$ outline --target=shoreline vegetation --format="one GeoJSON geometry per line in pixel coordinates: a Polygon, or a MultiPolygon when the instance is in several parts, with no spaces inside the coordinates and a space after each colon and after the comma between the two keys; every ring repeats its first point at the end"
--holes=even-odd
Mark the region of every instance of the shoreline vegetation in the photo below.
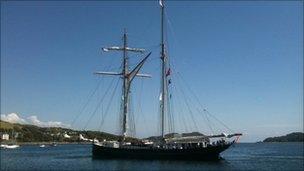
{"type": "MultiPolygon", "coordinates": [[[[122,137],[120,136],[108,133],[97,131],[73,130],[73,129],[57,127],[40,127],[32,125],[21,124],[15,123],[11,123],[0,120],[0,126],[1,144],[4,143],[6,144],[11,143],[22,145],[37,145],[41,144],[50,145],[55,142],[57,144],[89,144],[93,142],[81,140],[79,135],[81,134],[84,138],[93,140],[92,139],[96,138],[101,141],[104,140],[113,140],[117,141],[122,137]],[[9,140],[2,140],[2,134],[9,134],[9,140]]],[[[267,138],[259,142],[304,142],[304,132],[295,132],[283,136],[275,137],[271,137],[267,138]]],[[[190,133],[183,133],[182,136],[188,136],[203,135],[203,134],[196,132],[190,133]]],[[[137,142],[141,140],[134,138],[129,138],[128,136],[127,140],[131,142],[137,142]]],[[[153,136],[145,139],[154,140],[160,138],[157,136],[153,136]]],[[[169,134],[165,136],[169,137],[173,135],[169,134]]]]}
{"type": "MultiPolygon", "coordinates": [[[[9,140],[1,140],[1,143],[10,144],[17,144],[21,145],[26,144],[30,145],[34,144],[50,144],[54,143],[59,144],[90,144],[94,138],[98,139],[100,141],[106,140],[109,141],[117,141],[123,138],[119,135],[116,135],[104,132],[96,131],[79,130],[75,130],[67,128],[55,127],[40,127],[33,125],[22,124],[16,123],[11,123],[4,121],[0,120],[0,135],[5,134],[9,134],[9,140]],[[80,138],[80,133],[84,137],[80,138]]],[[[196,132],[189,133],[182,133],[181,136],[203,136],[203,134],[196,132]]],[[[126,141],[136,143],[141,143],[141,139],[129,137],[126,137],[126,141]]],[[[152,136],[144,139],[152,141],[156,141],[162,138],[159,136],[152,136]]],[[[170,133],[165,135],[165,137],[173,137],[176,133],[170,133]]]]}
{"type": "MultiPolygon", "coordinates": [[[[33,125],[21,124],[15,123],[11,123],[0,120],[0,127],[1,143],[29,144],[50,144],[56,142],[56,144],[82,143],[93,143],[89,140],[96,138],[99,140],[118,140],[122,137],[112,134],[98,131],[75,130],[67,128],[55,127],[40,127],[33,125]],[[9,140],[2,140],[2,134],[9,134],[9,140]],[[87,140],[80,139],[80,134],[86,139],[87,140]]],[[[126,139],[132,142],[137,141],[139,139],[132,138],[126,139]]]]}
{"type": "Polygon", "coordinates": [[[269,137],[263,140],[263,142],[304,142],[304,133],[302,132],[294,132],[283,136],[271,137],[269,137]]]}
{"type": "MultiPolygon", "coordinates": [[[[43,145],[41,144],[46,145],[52,145],[55,143],[53,142],[16,142],[16,144],[21,145],[43,145]]],[[[73,144],[92,144],[92,142],[85,141],[79,142],[66,142],[62,141],[64,142],[55,142],[56,145],[60,145],[73,144]]]]}

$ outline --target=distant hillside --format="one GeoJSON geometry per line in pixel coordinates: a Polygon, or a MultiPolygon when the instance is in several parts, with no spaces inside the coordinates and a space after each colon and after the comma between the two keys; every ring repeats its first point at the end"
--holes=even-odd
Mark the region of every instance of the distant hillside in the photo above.
{"type": "Polygon", "coordinates": [[[304,133],[298,132],[293,132],[295,133],[291,133],[284,136],[274,137],[270,137],[265,139],[263,142],[304,142],[304,133]]]}
{"type": "MultiPolygon", "coordinates": [[[[17,142],[50,142],[54,141],[59,142],[75,142],[79,141],[79,134],[81,134],[86,138],[87,138],[91,139],[96,138],[100,140],[106,139],[109,140],[117,140],[120,138],[119,136],[103,132],[95,131],[81,131],[64,128],[56,127],[39,127],[32,125],[15,124],[6,122],[0,120],[0,133],[9,133],[10,139],[13,137],[17,137],[15,138],[17,142]],[[64,134],[68,134],[71,138],[66,138],[65,139],[64,134]]],[[[136,139],[131,139],[134,140],[136,139]]]]}

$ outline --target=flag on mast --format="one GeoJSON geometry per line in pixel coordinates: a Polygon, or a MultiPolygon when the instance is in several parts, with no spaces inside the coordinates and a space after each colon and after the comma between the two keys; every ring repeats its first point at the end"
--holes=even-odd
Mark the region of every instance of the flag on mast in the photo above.
{"type": "Polygon", "coordinates": [[[171,73],[171,69],[169,68],[166,73],[166,77],[170,75],[171,73]]]}
{"type": "Polygon", "coordinates": [[[162,8],[163,6],[163,0],[159,0],[159,3],[162,8]]]}

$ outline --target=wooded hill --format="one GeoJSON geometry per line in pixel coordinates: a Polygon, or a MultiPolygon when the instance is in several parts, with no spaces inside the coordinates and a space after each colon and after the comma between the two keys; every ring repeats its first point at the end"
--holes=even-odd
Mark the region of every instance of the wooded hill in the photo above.
{"type": "MultiPolygon", "coordinates": [[[[96,131],[84,131],[74,130],[66,128],[56,127],[40,127],[32,125],[21,124],[5,122],[0,120],[0,133],[5,133],[9,134],[10,139],[14,139],[18,142],[79,142],[79,134],[82,134],[85,138],[92,139],[96,138],[100,141],[105,140],[103,139],[110,140],[118,140],[122,137],[117,135],[96,131]],[[65,133],[71,137],[69,138],[64,137],[65,133]]],[[[200,136],[204,135],[196,131],[191,133],[184,133],[179,135],[184,137],[189,136],[200,136]]],[[[145,139],[152,141],[158,141],[163,138],[160,136],[153,136],[145,139]]],[[[127,137],[126,140],[130,142],[139,142],[139,139],[127,137]]],[[[165,138],[173,137],[175,133],[165,134],[165,138]]]]}
{"type": "Polygon", "coordinates": [[[74,130],[66,128],[54,127],[40,127],[32,125],[26,125],[14,123],[5,122],[0,120],[0,133],[5,133],[9,134],[10,139],[14,139],[18,142],[75,142],[79,141],[79,134],[82,134],[85,138],[92,139],[96,138],[100,140],[106,139],[107,140],[117,140],[121,137],[119,136],[103,132],[95,131],[82,131],[74,130]],[[65,139],[64,134],[66,134],[70,136],[70,138],[66,138],[65,139]],[[11,137],[16,137],[14,138],[11,137]]]}
{"type": "Polygon", "coordinates": [[[303,142],[304,140],[304,133],[300,132],[293,132],[295,133],[291,133],[284,136],[274,137],[270,137],[265,139],[263,142],[303,142]]]}

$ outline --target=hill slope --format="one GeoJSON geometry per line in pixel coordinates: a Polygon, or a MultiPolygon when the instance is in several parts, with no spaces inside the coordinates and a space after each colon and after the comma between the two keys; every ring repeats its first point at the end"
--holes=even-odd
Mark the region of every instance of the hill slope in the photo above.
{"type": "Polygon", "coordinates": [[[267,138],[262,142],[304,142],[304,133],[300,132],[293,132],[295,133],[291,133],[284,136],[274,137],[272,137],[267,138]]]}
{"type": "Polygon", "coordinates": [[[65,128],[55,127],[39,127],[32,125],[27,125],[11,123],[3,121],[0,120],[0,133],[8,133],[10,137],[16,137],[17,142],[50,142],[54,141],[59,142],[77,142],[79,139],[79,134],[81,134],[85,137],[91,139],[96,138],[100,140],[106,139],[109,140],[118,140],[119,136],[107,133],[96,131],[79,131],[65,128]],[[68,134],[71,138],[64,138],[64,134],[68,134]]]}

